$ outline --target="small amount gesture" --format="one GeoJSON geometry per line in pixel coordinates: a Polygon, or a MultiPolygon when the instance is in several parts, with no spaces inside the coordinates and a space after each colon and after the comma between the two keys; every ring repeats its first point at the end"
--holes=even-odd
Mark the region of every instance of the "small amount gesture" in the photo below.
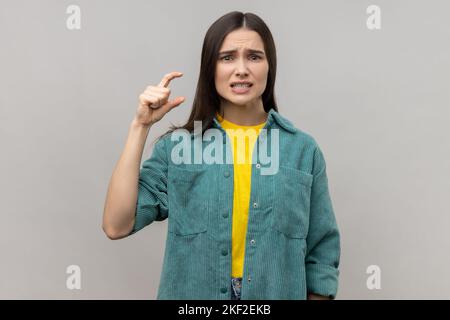
{"type": "Polygon", "coordinates": [[[184,97],[178,97],[169,101],[169,96],[171,92],[168,86],[171,80],[184,75],[180,72],[172,72],[165,75],[157,86],[148,86],[143,93],[139,95],[139,105],[135,117],[136,122],[144,126],[148,126],[152,125],[163,118],[163,116],[173,108],[176,107],[186,100],[184,97]]]}

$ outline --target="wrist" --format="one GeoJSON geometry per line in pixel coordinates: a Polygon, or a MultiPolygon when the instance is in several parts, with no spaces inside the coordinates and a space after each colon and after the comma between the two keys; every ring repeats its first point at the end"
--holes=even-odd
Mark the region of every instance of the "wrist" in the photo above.
{"type": "Polygon", "coordinates": [[[131,126],[133,129],[142,130],[149,130],[151,128],[152,124],[145,125],[138,121],[134,118],[132,121],[131,126]]]}

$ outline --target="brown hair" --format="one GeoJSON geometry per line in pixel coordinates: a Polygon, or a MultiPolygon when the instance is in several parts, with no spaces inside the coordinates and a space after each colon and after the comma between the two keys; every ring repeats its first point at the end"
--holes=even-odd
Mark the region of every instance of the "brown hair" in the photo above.
{"type": "Polygon", "coordinates": [[[191,112],[186,124],[178,127],[173,125],[167,132],[157,138],[157,140],[177,129],[186,129],[191,133],[194,128],[194,121],[202,121],[202,132],[209,128],[213,121],[216,111],[219,112],[220,108],[220,97],[215,88],[215,70],[220,48],[225,38],[230,32],[243,27],[254,31],[258,33],[262,39],[269,67],[266,88],[262,95],[262,100],[265,112],[269,112],[270,108],[278,111],[274,95],[274,87],[276,75],[276,50],[272,35],[269,29],[263,20],[253,13],[244,13],[237,11],[233,11],[222,16],[211,25],[206,34],[203,43],[201,58],[200,72],[195,95],[191,112]]]}

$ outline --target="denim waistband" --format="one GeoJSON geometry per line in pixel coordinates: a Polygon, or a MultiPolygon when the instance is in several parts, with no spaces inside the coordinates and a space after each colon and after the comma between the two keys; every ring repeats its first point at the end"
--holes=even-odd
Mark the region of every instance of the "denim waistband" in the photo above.
{"type": "Polygon", "coordinates": [[[240,300],[241,298],[242,279],[242,277],[231,277],[231,300],[240,300]]]}

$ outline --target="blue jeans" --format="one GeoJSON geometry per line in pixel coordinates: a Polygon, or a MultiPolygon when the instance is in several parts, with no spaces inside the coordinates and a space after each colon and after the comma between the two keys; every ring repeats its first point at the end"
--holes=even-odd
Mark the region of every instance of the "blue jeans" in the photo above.
{"type": "Polygon", "coordinates": [[[231,300],[241,300],[241,294],[242,282],[242,278],[233,278],[232,276],[231,281],[231,300]]]}

